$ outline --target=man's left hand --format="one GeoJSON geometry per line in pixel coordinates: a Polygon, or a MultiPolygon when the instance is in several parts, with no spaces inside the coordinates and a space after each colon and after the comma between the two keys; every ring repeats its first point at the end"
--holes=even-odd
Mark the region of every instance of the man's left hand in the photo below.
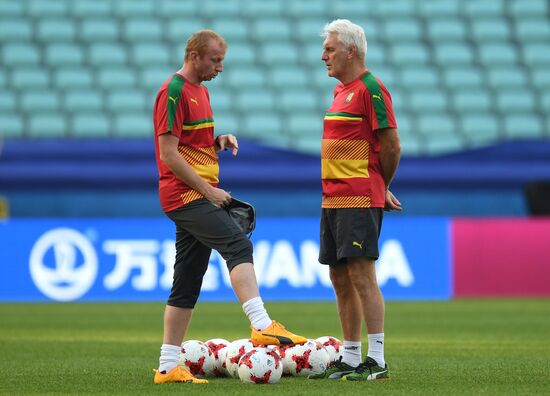
{"type": "Polygon", "coordinates": [[[385,194],[385,205],[384,210],[387,211],[397,210],[398,211],[402,211],[402,207],[400,202],[399,201],[393,194],[391,191],[387,190],[385,194]]]}
{"type": "Polygon", "coordinates": [[[227,135],[219,135],[216,139],[216,143],[218,151],[225,151],[229,148],[232,148],[232,155],[235,156],[237,155],[239,149],[237,139],[234,135],[230,134],[225,134],[227,135]]]}

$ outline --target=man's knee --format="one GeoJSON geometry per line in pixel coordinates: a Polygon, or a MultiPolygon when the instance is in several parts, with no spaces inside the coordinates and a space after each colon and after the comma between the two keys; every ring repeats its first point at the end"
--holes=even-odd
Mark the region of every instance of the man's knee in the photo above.
{"type": "Polygon", "coordinates": [[[243,237],[235,241],[230,247],[230,251],[222,253],[220,252],[226,261],[227,269],[228,267],[229,273],[235,267],[240,264],[245,263],[253,263],[253,246],[251,241],[247,237],[243,235],[243,237]]]}

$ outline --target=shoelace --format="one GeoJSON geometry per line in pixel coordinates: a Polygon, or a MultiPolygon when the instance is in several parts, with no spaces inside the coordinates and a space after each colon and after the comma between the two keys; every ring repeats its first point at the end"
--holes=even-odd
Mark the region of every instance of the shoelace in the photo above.
{"type": "Polygon", "coordinates": [[[355,371],[359,373],[362,373],[366,371],[368,369],[372,374],[372,372],[371,368],[377,365],[377,363],[373,360],[369,358],[368,357],[366,361],[359,364],[355,371]]]}

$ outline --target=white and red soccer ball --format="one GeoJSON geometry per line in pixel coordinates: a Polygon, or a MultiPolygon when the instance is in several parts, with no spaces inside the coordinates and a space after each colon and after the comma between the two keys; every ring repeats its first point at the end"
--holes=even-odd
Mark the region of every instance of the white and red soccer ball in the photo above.
{"type": "Polygon", "coordinates": [[[214,358],[214,366],[213,375],[217,377],[223,377],[228,375],[226,368],[226,358],[227,348],[230,343],[228,340],[220,338],[214,338],[209,340],[205,343],[210,349],[214,358]]]}
{"type": "Polygon", "coordinates": [[[179,364],[190,371],[194,375],[200,377],[205,377],[213,375],[215,361],[212,353],[209,347],[203,342],[196,340],[188,340],[182,344],[180,354],[179,364]]]}
{"type": "Polygon", "coordinates": [[[233,341],[227,348],[226,361],[226,369],[229,375],[234,378],[238,378],[238,364],[240,359],[244,354],[248,352],[254,347],[252,343],[249,339],[241,339],[233,341]]]}
{"type": "Polygon", "coordinates": [[[327,368],[329,364],[329,357],[328,353],[322,345],[315,340],[309,340],[302,345],[297,345],[286,351],[285,362],[288,370],[292,376],[301,376],[306,377],[312,374],[316,374],[323,373],[327,368]]]}
{"type": "Polygon", "coordinates": [[[242,382],[248,383],[261,384],[275,383],[279,381],[282,375],[283,367],[280,357],[275,351],[265,348],[253,348],[241,357],[238,364],[238,375],[242,382]]]}
{"type": "Polygon", "coordinates": [[[334,363],[338,361],[343,354],[343,344],[340,340],[335,337],[329,336],[324,336],[316,339],[317,342],[321,343],[327,352],[329,356],[329,362],[328,367],[331,367],[334,363]]]}

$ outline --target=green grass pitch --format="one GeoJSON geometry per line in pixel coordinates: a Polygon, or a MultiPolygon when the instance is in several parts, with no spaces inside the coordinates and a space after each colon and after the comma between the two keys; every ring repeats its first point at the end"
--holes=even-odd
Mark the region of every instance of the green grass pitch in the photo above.
{"type": "MultiPolygon", "coordinates": [[[[0,304],[0,395],[44,394],[113,395],[165,395],[184,394],[227,395],[360,395],[550,395],[550,300],[456,300],[444,302],[387,302],[386,307],[386,358],[390,366],[391,380],[365,383],[350,383],[333,380],[314,381],[301,378],[283,377],[279,383],[271,385],[246,385],[235,379],[212,379],[208,385],[174,384],[153,385],[151,370],[157,366],[162,334],[163,303],[53,304],[0,304]]],[[[272,318],[283,322],[292,331],[314,338],[324,335],[341,336],[334,302],[298,303],[266,303],[272,318]]],[[[205,340],[216,337],[232,340],[249,336],[248,324],[238,303],[199,303],[186,338],[205,340]]]]}

